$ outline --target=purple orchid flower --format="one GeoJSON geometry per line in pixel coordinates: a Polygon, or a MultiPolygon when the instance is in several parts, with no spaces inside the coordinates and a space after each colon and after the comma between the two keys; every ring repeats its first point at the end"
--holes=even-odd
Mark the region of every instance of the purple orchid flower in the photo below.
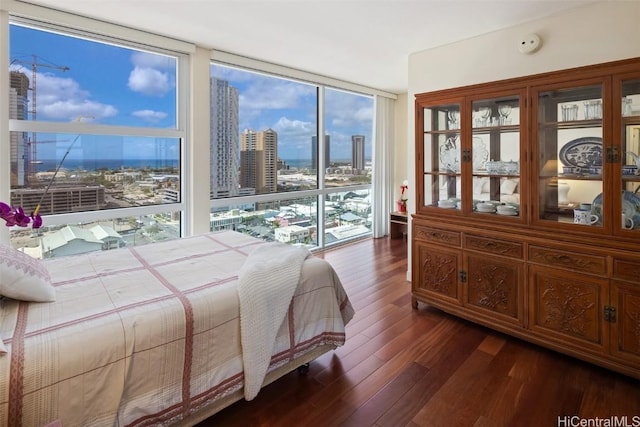
{"type": "Polygon", "coordinates": [[[31,214],[32,224],[32,228],[35,229],[41,228],[43,221],[40,215],[35,212],[31,214]]]}
{"type": "Polygon", "coordinates": [[[15,213],[14,209],[10,206],[2,202],[0,202],[0,218],[4,219],[6,223],[6,226],[10,227],[16,225],[15,213]]]}
{"type": "Polygon", "coordinates": [[[8,227],[11,227],[17,225],[15,218],[15,216],[12,212],[11,214],[4,216],[3,219],[5,220],[6,224],[4,224],[8,227]]]}
{"type": "Polygon", "coordinates": [[[12,213],[12,207],[2,202],[0,202],[0,218],[4,218],[12,213]]]}
{"type": "Polygon", "coordinates": [[[14,217],[16,225],[20,226],[21,227],[26,227],[30,222],[30,217],[25,214],[23,208],[19,207],[14,210],[16,211],[15,212],[14,217]]]}

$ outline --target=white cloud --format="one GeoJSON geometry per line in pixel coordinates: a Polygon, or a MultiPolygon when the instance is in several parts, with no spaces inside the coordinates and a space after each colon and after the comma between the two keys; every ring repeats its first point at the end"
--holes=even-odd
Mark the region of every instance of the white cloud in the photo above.
{"type": "Polygon", "coordinates": [[[47,74],[37,73],[37,113],[39,119],[46,119],[59,120],[66,119],[70,121],[76,120],[80,117],[92,117],[92,120],[98,121],[103,118],[113,117],[117,115],[118,111],[114,106],[90,100],[90,94],[88,91],[81,89],[79,84],[74,80],[70,78],[62,78],[47,74]]]}
{"type": "Polygon", "coordinates": [[[275,79],[270,79],[260,78],[251,83],[239,96],[241,105],[250,109],[279,109],[294,108],[304,101],[304,98],[311,96],[315,97],[315,88],[306,85],[275,79]]]}
{"type": "Polygon", "coordinates": [[[83,122],[96,121],[102,118],[106,118],[115,116],[119,113],[115,107],[87,100],[58,100],[58,101],[44,105],[39,104],[38,109],[39,118],[45,117],[56,120],[65,119],[72,121],[82,119],[83,122]]]}
{"type": "Polygon", "coordinates": [[[169,74],[156,69],[136,66],[131,72],[129,77],[128,86],[132,91],[141,93],[145,95],[154,96],[163,96],[173,88],[174,84],[171,80],[169,74]]]}
{"type": "Polygon", "coordinates": [[[333,126],[340,127],[355,127],[364,126],[371,127],[373,115],[373,102],[371,98],[352,94],[334,90],[328,90],[326,94],[326,113],[328,122],[333,126]]]}
{"type": "Polygon", "coordinates": [[[276,122],[272,128],[279,134],[279,141],[281,136],[284,138],[309,137],[309,144],[311,140],[311,136],[315,134],[316,128],[314,123],[297,120],[291,120],[286,117],[280,117],[280,119],[276,122]]]}
{"type": "Polygon", "coordinates": [[[176,58],[168,56],[158,54],[139,51],[135,51],[131,56],[131,60],[135,67],[144,68],[164,69],[171,70],[175,70],[177,63],[176,58]]]}
{"type": "MultiPolygon", "coordinates": [[[[289,155],[308,157],[311,145],[311,137],[316,134],[317,102],[317,86],[239,70],[233,67],[211,66],[212,75],[229,81],[231,86],[238,88],[239,94],[241,129],[263,130],[270,127],[278,132],[279,155],[289,155]]],[[[350,156],[352,142],[351,135],[364,134],[370,148],[373,113],[373,99],[369,97],[335,89],[326,89],[325,114],[326,132],[330,134],[332,158],[345,158],[350,156]]]]}
{"type": "Polygon", "coordinates": [[[145,121],[151,123],[155,123],[159,122],[167,117],[167,113],[163,112],[150,110],[146,109],[147,110],[143,110],[133,111],[132,115],[145,121]]]}

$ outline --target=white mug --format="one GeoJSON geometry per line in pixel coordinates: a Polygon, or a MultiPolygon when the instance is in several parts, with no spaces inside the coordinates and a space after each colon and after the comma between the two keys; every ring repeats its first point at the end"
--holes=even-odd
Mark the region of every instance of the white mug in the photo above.
{"type": "Polygon", "coordinates": [[[574,223],[576,224],[591,225],[596,223],[599,219],[598,215],[592,214],[589,210],[574,209],[574,223]]]}
{"type": "Polygon", "coordinates": [[[621,220],[622,218],[621,224],[622,228],[627,229],[633,229],[635,225],[633,219],[629,217],[627,217],[623,212],[621,220]]]}

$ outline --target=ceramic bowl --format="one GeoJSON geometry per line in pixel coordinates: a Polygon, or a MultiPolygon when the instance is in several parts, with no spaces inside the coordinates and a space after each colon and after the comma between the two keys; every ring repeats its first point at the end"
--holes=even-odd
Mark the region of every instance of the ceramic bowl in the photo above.
{"type": "Polygon", "coordinates": [[[455,201],[445,200],[441,200],[439,201],[438,202],[438,207],[443,208],[454,208],[456,207],[456,203],[455,201]]]}
{"type": "Polygon", "coordinates": [[[491,203],[483,202],[485,203],[479,203],[476,207],[477,210],[481,212],[494,212],[496,211],[496,207],[491,203]]]}

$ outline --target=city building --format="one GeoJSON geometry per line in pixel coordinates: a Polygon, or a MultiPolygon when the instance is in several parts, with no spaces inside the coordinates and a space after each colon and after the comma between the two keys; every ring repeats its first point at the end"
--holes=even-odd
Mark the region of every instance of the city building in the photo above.
{"type": "Polygon", "coordinates": [[[164,188],[163,198],[163,202],[170,203],[175,203],[180,201],[180,191],[175,189],[167,188],[165,190],[164,188]]]}
{"type": "Polygon", "coordinates": [[[14,206],[22,206],[27,213],[32,212],[41,200],[41,207],[40,212],[42,215],[82,211],[87,210],[102,209],[106,206],[105,197],[105,190],[104,186],[98,185],[78,185],[76,186],[65,184],[64,187],[51,187],[48,191],[47,196],[41,199],[46,187],[36,188],[15,189],[11,191],[11,204],[14,206]]]}
{"type": "Polygon", "coordinates": [[[235,209],[219,214],[210,214],[210,227],[212,231],[229,230],[236,230],[238,226],[242,223],[242,216],[239,209],[235,209]]]}
{"type": "MultiPolygon", "coordinates": [[[[28,136],[27,132],[10,132],[10,139],[11,187],[20,187],[27,185],[27,176],[29,169],[28,136]]],[[[28,120],[28,101],[29,79],[23,72],[11,71],[10,76],[9,105],[9,119],[28,120]]]]}
{"type": "Polygon", "coordinates": [[[98,250],[104,250],[115,249],[126,245],[121,236],[111,227],[103,225],[97,225],[87,229],[76,226],[67,225],[63,228],[53,233],[43,236],[40,242],[40,249],[43,258],[49,258],[72,255],[91,252],[98,250]]]}
{"type": "Polygon", "coordinates": [[[365,169],[365,135],[352,135],[352,169],[360,171],[365,169]]]}
{"type": "Polygon", "coordinates": [[[274,234],[275,240],[284,243],[305,243],[305,240],[310,236],[310,232],[308,228],[303,227],[296,225],[287,226],[276,228],[274,234]]]}
{"type": "Polygon", "coordinates": [[[273,193],[277,192],[277,154],[278,134],[272,129],[268,129],[264,131],[244,130],[240,136],[240,186],[243,188],[256,188],[256,194],[273,193]]]}
{"type": "Polygon", "coordinates": [[[239,187],[238,170],[238,152],[239,144],[238,140],[239,130],[238,126],[239,120],[238,93],[237,89],[229,85],[228,81],[212,77],[210,91],[211,110],[210,141],[211,146],[210,155],[210,188],[211,198],[220,198],[237,196],[239,187]]]}
{"type": "MultiPolygon", "coordinates": [[[[311,169],[317,171],[318,169],[318,158],[319,150],[317,138],[316,136],[312,136],[311,153],[311,169]]],[[[324,161],[325,166],[330,166],[330,135],[325,135],[324,142],[324,161]]]]}

